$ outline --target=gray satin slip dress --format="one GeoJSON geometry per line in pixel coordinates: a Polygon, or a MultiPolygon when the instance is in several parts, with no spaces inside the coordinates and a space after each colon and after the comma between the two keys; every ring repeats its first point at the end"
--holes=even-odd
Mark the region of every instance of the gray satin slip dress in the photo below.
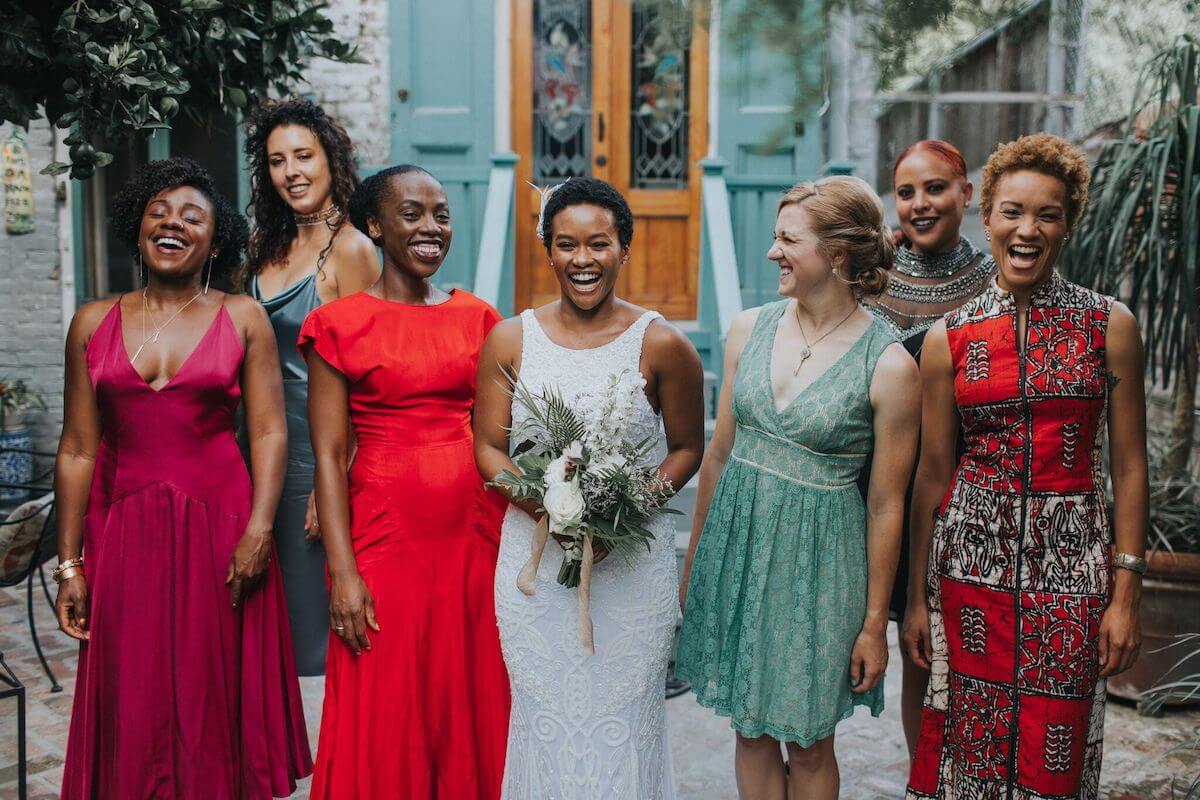
{"type": "Polygon", "coordinates": [[[307,499],[313,488],[314,462],[307,416],[307,366],[296,346],[299,330],[307,314],[320,305],[315,273],[297,282],[271,298],[262,298],[256,275],[251,278],[250,292],[266,309],[275,333],[282,371],[288,438],[287,468],[281,499],[274,522],[274,533],[289,615],[298,675],[315,676],[324,674],[326,651],[329,634],[329,612],[324,550],[320,541],[306,541],[304,527],[307,499]]]}

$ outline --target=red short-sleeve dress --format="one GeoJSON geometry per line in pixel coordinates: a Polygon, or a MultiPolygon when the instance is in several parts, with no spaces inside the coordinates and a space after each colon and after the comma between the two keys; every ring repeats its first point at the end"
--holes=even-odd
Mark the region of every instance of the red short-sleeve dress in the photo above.
{"type": "Polygon", "coordinates": [[[465,291],[455,290],[446,302],[431,306],[406,305],[359,293],[319,307],[305,320],[297,344],[306,355],[313,351],[346,377],[357,448],[349,474],[350,528],[357,567],[373,596],[380,632],[370,632],[372,648],[356,657],[338,638],[331,639],[327,657],[326,690],[311,797],[315,799],[428,798],[497,798],[502,777],[509,706],[508,682],[499,645],[492,588],[504,502],[485,488],[475,465],[471,425],[477,361],[486,335],[502,317],[488,304],[465,291]]]}

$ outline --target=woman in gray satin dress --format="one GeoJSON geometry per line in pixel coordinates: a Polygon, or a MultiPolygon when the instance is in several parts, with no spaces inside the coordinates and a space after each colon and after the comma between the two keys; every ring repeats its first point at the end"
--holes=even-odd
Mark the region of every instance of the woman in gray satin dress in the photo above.
{"type": "Polygon", "coordinates": [[[314,464],[307,417],[307,368],[295,345],[303,319],[318,305],[365,289],[377,279],[380,268],[375,246],[350,223],[344,211],[357,182],[351,142],[343,127],[310,101],[294,99],[266,103],[248,120],[245,152],[251,172],[251,208],[255,224],[247,260],[248,292],[265,306],[276,336],[282,372],[289,440],[286,479],[274,527],[299,675],[323,675],[330,626],[324,554],[312,496],[314,464]]]}

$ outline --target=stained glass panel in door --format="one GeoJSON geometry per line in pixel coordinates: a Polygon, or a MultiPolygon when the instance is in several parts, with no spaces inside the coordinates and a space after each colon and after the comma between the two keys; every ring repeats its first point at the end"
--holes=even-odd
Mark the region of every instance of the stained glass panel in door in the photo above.
{"type": "Polygon", "coordinates": [[[591,3],[586,0],[540,0],[534,5],[533,114],[533,180],[540,185],[560,181],[568,177],[590,175],[591,154],[592,80],[592,56],[591,3]]]}

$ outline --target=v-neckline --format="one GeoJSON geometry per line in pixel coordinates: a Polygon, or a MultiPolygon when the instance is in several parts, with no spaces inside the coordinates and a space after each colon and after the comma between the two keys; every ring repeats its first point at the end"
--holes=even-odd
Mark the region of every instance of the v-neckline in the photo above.
{"type": "Polygon", "coordinates": [[[155,394],[160,394],[173,385],[178,377],[183,373],[196,354],[203,346],[216,328],[218,322],[223,315],[227,313],[223,299],[218,311],[199,340],[185,358],[176,371],[162,386],[156,389],[136,368],[124,343],[123,322],[124,311],[119,300],[116,304],[117,312],[117,338],[119,347],[124,358],[124,362],[142,385],[155,394]]]}
{"type": "Polygon", "coordinates": [[[264,297],[261,290],[261,285],[257,275],[252,276],[252,282],[253,294],[256,299],[265,306],[286,299],[287,296],[295,293],[307,282],[311,279],[315,279],[317,272],[312,272],[292,282],[270,297],[264,297]]]}
{"type": "Polygon", "coordinates": [[[815,378],[807,384],[784,406],[780,407],[774,393],[773,380],[773,365],[775,345],[778,334],[778,325],[787,311],[786,302],[783,309],[777,318],[771,323],[768,356],[766,361],[767,379],[767,387],[770,395],[772,408],[777,418],[781,418],[787,412],[805,395],[816,385],[822,381],[855,351],[866,338],[876,324],[881,324],[872,313],[868,325],[847,350],[815,378]]]}

